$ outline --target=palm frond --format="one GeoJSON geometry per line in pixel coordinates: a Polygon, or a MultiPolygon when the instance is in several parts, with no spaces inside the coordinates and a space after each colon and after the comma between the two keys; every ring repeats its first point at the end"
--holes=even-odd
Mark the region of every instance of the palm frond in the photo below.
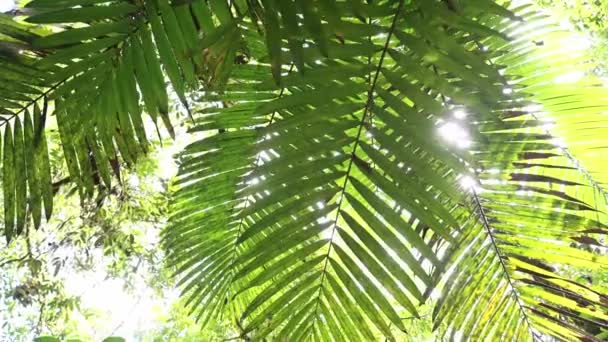
{"type": "Polygon", "coordinates": [[[0,77],[0,112],[2,119],[0,126],[5,126],[2,147],[3,161],[4,227],[4,234],[8,242],[13,236],[23,233],[27,217],[30,213],[36,228],[40,226],[42,214],[42,203],[47,219],[52,214],[52,206],[51,173],[45,135],[42,126],[46,116],[47,104],[44,100],[44,111],[37,104],[44,96],[42,89],[48,74],[36,66],[37,52],[30,44],[46,32],[38,28],[15,22],[11,16],[0,13],[0,63],[2,70],[0,77]],[[33,104],[33,119],[28,107],[33,104]],[[23,115],[22,121],[17,116],[23,115]],[[12,127],[10,120],[15,121],[12,127]]]}
{"type": "Polygon", "coordinates": [[[5,234],[8,239],[21,233],[30,213],[37,227],[44,209],[47,219],[52,210],[51,174],[44,132],[47,117],[55,116],[68,171],[84,201],[100,187],[110,187],[119,160],[131,164],[150,147],[143,113],[173,132],[169,115],[172,99],[167,83],[192,119],[190,132],[199,138],[182,151],[171,207],[172,211],[162,242],[190,308],[202,322],[226,314],[241,327],[241,335],[257,339],[376,340],[382,336],[395,341],[405,330],[402,317],[418,317],[418,305],[441,292],[432,318],[449,338],[531,340],[548,336],[565,340],[595,340],[608,326],[606,289],[596,285],[591,272],[606,269],[606,174],[603,161],[597,161],[604,146],[605,91],[592,76],[571,83],[570,77],[589,74],[592,65],[582,53],[563,50],[565,34],[534,9],[526,6],[510,10],[491,0],[449,1],[369,1],[237,0],[147,1],[34,0],[27,3],[28,20],[51,31],[0,17],[0,109],[6,117],[2,145],[5,234]]]}
{"type": "MultiPolygon", "coordinates": [[[[503,98],[500,73],[477,55],[452,42],[443,29],[446,20],[425,21],[441,4],[381,2],[364,6],[364,15],[375,15],[362,22],[350,12],[332,20],[321,6],[314,10],[343,29],[338,38],[326,37],[327,58],[311,43],[288,53],[281,52],[283,36],[266,35],[271,73],[282,88],[273,88],[273,82],[255,74],[262,82],[244,81],[227,89],[247,89],[266,100],[263,90],[274,89],[275,98],[260,103],[228,90],[224,95],[237,101],[213,117],[208,115],[208,129],[221,131],[192,145],[204,148],[222,159],[208,159],[209,165],[193,158],[182,165],[179,194],[188,194],[187,199],[177,198],[176,205],[188,213],[177,217],[165,234],[172,237],[167,247],[189,261],[180,271],[193,294],[202,313],[233,302],[232,312],[242,324],[244,335],[253,331],[259,339],[269,334],[290,338],[317,335],[343,340],[355,336],[368,340],[380,333],[394,339],[391,326],[404,330],[400,317],[417,315],[417,305],[443,265],[438,256],[439,241],[453,241],[454,230],[469,213],[458,205],[461,198],[457,179],[468,170],[464,161],[471,157],[453,148],[446,148],[436,133],[438,120],[452,107],[440,94],[481,110],[490,106],[465,94],[479,91],[495,99],[503,98]],[[179,247],[186,236],[203,244],[205,236],[224,237],[228,240],[213,239],[212,252],[194,245],[203,255],[194,257],[193,250],[184,251],[179,247]],[[458,77],[463,84],[454,88],[428,61],[436,61],[451,77],[458,77]],[[479,67],[485,74],[473,74],[466,66],[479,67]],[[208,177],[207,182],[186,183],[208,177]],[[221,186],[221,192],[204,185],[221,186]],[[213,255],[215,259],[207,261],[205,255],[213,255]],[[225,271],[209,271],[225,266],[225,271]]],[[[474,27],[474,34],[486,36],[497,32],[459,17],[460,28],[474,27]]],[[[266,29],[281,30],[277,17],[266,21],[266,29]]],[[[263,73],[263,66],[257,63],[252,68],[263,73]]],[[[304,13],[296,13],[295,18],[305,18],[304,13]]],[[[447,18],[456,14],[442,11],[447,18]]]]}
{"type": "MultiPolygon", "coordinates": [[[[201,27],[214,17],[204,18],[204,8],[209,9],[203,1],[172,5],[166,0],[142,2],[122,1],[58,1],[37,0],[28,2],[24,11],[29,14],[26,21],[52,30],[20,24],[3,15],[1,26],[4,35],[2,64],[7,66],[7,72],[2,74],[1,87],[7,90],[2,92],[0,107],[10,117],[1,124],[14,125],[14,129],[6,131],[16,135],[10,139],[17,144],[12,147],[7,143],[6,160],[9,164],[13,150],[20,172],[23,164],[22,132],[16,129],[28,124],[24,113],[44,104],[45,111],[39,111],[41,126],[30,139],[45,144],[43,136],[47,115],[55,115],[64,155],[71,179],[77,186],[82,199],[90,198],[98,186],[111,187],[111,173],[116,172],[121,159],[130,165],[148,149],[149,139],[145,126],[143,112],[147,113],[155,125],[160,118],[171,135],[174,131],[169,118],[170,103],[165,78],[169,79],[180,101],[188,109],[186,91],[197,87],[199,81],[197,73],[204,73],[203,66],[210,65],[202,57],[203,48],[209,48],[213,42],[199,42],[210,36],[216,28],[213,24],[204,27],[210,31],[201,32],[201,27]]],[[[28,188],[19,176],[13,190],[7,189],[5,200],[7,210],[5,234],[9,240],[12,235],[10,217],[16,217],[16,233],[21,232],[27,207],[24,198],[30,198],[32,214],[37,227],[40,223],[38,191],[34,181],[28,188]],[[15,196],[16,214],[11,215],[13,202],[13,192],[15,196]]],[[[46,183],[43,194],[49,217],[52,199],[46,183]]],[[[25,159],[27,169],[35,170],[36,160],[25,159]]],[[[46,182],[50,182],[51,176],[46,173],[41,175],[46,182]]]]}
{"type": "MultiPolygon", "coordinates": [[[[471,201],[477,218],[460,238],[450,257],[453,267],[444,278],[443,293],[434,313],[437,326],[444,321],[449,327],[445,333],[470,336],[484,340],[535,340],[544,334],[563,340],[594,340],[606,328],[608,303],[605,288],[596,286],[593,277],[604,269],[608,260],[602,250],[606,224],[606,205],[601,172],[589,172],[583,167],[588,150],[579,147],[572,150],[554,137],[568,136],[579,129],[564,124],[579,112],[594,114],[603,110],[601,95],[605,90],[592,82],[582,88],[583,80],[576,86],[555,85],[554,79],[564,72],[563,66],[573,66],[573,70],[584,71],[589,69],[582,54],[564,52],[558,47],[563,46],[569,36],[530,9],[518,8],[513,11],[526,20],[524,24],[503,22],[492,26],[513,39],[506,43],[490,39],[478,43],[490,51],[493,63],[503,66],[507,89],[513,88],[513,100],[503,105],[499,112],[504,121],[500,124],[482,121],[477,125],[483,136],[477,148],[476,158],[482,167],[477,175],[481,183],[472,189],[471,201]],[[600,95],[600,101],[582,102],[580,96],[600,95]],[[558,129],[548,130],[548,119],[555,119],[558,129]],[[538,48],[536,39],[541,37],[547,43],[538,48]],[[539,22],[545,26],[538,30],[539,22]],[[552,59],[543,58],[549,53],[552,59]]],[[[592,127],[589,134],[598,134],[603,128],[592,127]]],[[[603,142],[595,141],[596,145],[587,148],[601,148],[603,142]]],[[[497,24],[500,19],[488,19],[497,24]]]]}

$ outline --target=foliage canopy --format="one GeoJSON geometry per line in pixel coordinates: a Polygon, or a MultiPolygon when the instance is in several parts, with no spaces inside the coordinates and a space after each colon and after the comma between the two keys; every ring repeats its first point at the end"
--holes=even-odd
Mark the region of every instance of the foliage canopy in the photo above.
{"type": "Polygon", "coordinates": [[[605,152],[607,94],[577,36],[560,28],[533,6],[493,0],[359,0],[337,1],[277,0],[31,0],[12,15],[0,15],[0,110],[2,114],[2,181],[4,201],[4,235],[9,243],[53,214],[53,171],[49,162],[47,136],[51,126],[59,132],[63,158],[83,206],[120,181],[120,168],[131,166],[152,148],[150,126],[160,135],[176,136],[171,117],[173,105],[190,116],[189,133],[196,138],[176,156],[180,166],[172,188],[168,223],[161,236],[168,266],[174,269],[186,306],[202,325],[216,317],[230,317],[242,338],[335,341],[397,339],[408,333],[403,319],[419,316],[419,304],[434,300],[433,323],[446,339],[528,341],[550,336],[556,339],[593,341],[608,338],[607,167],[605,152]]]}

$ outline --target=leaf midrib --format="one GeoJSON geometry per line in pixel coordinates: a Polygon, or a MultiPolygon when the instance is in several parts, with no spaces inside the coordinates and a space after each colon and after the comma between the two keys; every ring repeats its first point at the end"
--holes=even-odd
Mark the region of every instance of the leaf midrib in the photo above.
{"type": "Polygon", "coordinates": [[[337,228],[337,222],[340,216],[341,209],[353,164],[355,160],[355,154],[357,150],[366,120],[371,111],[371,108],[374,101],[374,94],[378,81],[387,51],[388,51],[391,39],[395,30],[397,22],[405,1],[400,0],[398,8],[397,8],[383,48],[381,56],[375,71],[373,80],[369,84],[370,86],[365,107],[358,129],[358,131],[353,143],[354,145],[352,150],[343,185],[339,195],[338,204],[329,242],[328,250],[325,256],[325,261],[317,294],[315,309],[312,317],[316,322],[318,315],[319,304],[321,296],[321,292],[326,275],[335,235],[337,228]]]}

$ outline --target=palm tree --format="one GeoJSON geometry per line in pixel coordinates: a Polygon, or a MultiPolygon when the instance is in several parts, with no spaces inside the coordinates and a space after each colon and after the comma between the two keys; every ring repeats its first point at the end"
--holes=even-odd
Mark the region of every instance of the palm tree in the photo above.
{"type": "Polygon", "coordinates": [[[431,319],[446,339],[493,340],[602,340],[608,334],[606,187],[608,175],[604,156],[608,91],[590,72],[593,66],[576,36],[562,30],[533,7],[489,0],[379,0],[375,1],[275,0],[32,0],[15,14],[26,14],[25,23],[5,15],[0,18],[0,109],[3,115],[3,151],[4,234],[9,241],[21,233],[29,217],[38,228],[44,209],[47,219],[52,213],[52,178],[45,139],[45,127],[57,127],[67,167],[84,203],[110,183],[119,164],[131,165],[150,148],[144,113],[174,135],[169,113],[174,103],[191,116],[190,133],[201,137],[177,155],[180,165],[173,194],[169,224],[161,240],[190,309],[203,325],[212,317],[224,316],[237,323],[244,339],[367,341],[402,338],[406,334],[403,317],[419,317],[419,304],[432,300],[435,304],[431,319]]]}

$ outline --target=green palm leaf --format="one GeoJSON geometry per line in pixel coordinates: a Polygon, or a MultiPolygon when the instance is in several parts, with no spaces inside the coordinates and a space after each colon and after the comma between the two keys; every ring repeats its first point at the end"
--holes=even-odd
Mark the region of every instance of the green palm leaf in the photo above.
{"type": "MultiPolygon", "coordinates": [[[[569,100],[578,98],[577,93],[601,94],[603,89],[595,87],[573,89],[546,82],[563,72],[562,65],[574,65],[576,70],[588,70],[583,56],[569,53],[565,55],[552,44],[562,44],[569,37],[549,26],[542,30],[526,30],[526,26],[502,23],[495,26],[507,35],[519,34],[508,43],[488,40],[482,42],[492,55],[492,62],[505,66],[504,74],[509,83],[517,86],[513,101],[499,110],[507,126],[480,124],[484,139],[479,141],[477,158],[483,167],[478,175],[481,187],[473,187],[471,200],[477,219],[459,239],[461,245],[454,249],[451,258],[454,268],[443,281],[443,293],[434,313],[436,325],[445,321],[449,328],[444,332],[453,336],[457,334],[482,339],[533,340],[542,335],[550,335],[563,340],[595,340],[607,323],[605,290],[584,279],[605,266],[608,259],[596,248],[602,244],[598,238],[605,226],[605,197],[601,183],[601,173],[592,174],[583,167],[584,150],[573,151],[551,140],[561,130],[547,131],[546,120],[564,118],[574,110],[587,112],[601,109],[601,102],[591,105],[569,100]],[[537,48],[531,43],[542,36],[548,47],[537,48]],[[540,58],[546,52],[556,54],[550,61],[540,58]],[[548,104],[542,111],[533,103],[548,104]]],[[[514,11],[528,21],[525,25],[534,25],[544,20],[523,7],[514,11]]]]}
{"type": "Polygon", "coordinates": [[[162,235],[162,243],[191,312],[203,323],[223,315],[236,323],[243,338],[298,340],[398,340],[406,331],[403,317],[419,317],[419,305],[431,298],[436,301],[432,319],[445,338],[483,340],[600,339],[608,328],[607,291],[593,277],[606,269],[606,166],[601,154],[604,148],[606,92],[590,74],[593,66],[582,51],[561,48],[574,41],[535,9],[525,6],[509,9],[492,0],[428,1],[382,1],[220,0],[169,1],[33,0],[26,5],[29,25],[0,15],[0,113],[6,119],[2,145],[5,237],[21,234],[30,214],[36,227],[52,214],[52,176],[45,137],[46,117],[55,116],[67,169],[83,201],[112,184],[117,163],[134,164],[151,146],[144,113],[157,125],[159,118],[173,137],[170,109],[176,104],[190,113],[193,141],[177,157],[180,167],[173,186],[169,223],[162,235]]]}
{"type": "MultiPolygon", "coordinates": [[[[46,165],[46,147],[41,146],[40,157],[23,159],[24,152],[20,145],[23,138],[24,113],[44,100],[44,107],[53,109],[51,115],[55,114],[70,178],[76,184],[82,199],[90,198],[99,184],[100,175],[106,186],[110,186],[110,164],[119,164],[119,158],[131,165],[140,154],[147,151],[148,139],[142,115],[145,109],[156,125],[159,116],[172,135],[174,130],[169,119],[169,99],[164,79],[163,69],[186,106],[185,90],[196,86],[195,64],[202,64],[201,60],[196,61],[195,46],[199,40],[196,18],[190,14],[190,4],[170,5],[165,1],[134,4],[130,1],[102,1],[76,0],[51,2],[39,0],[27,3],[27,11],[34,14],[26,18],[26,22],[49,25],[53,30],[46,30],[16,22],[6,15],[2,15],[0,28],[3,39],[2,63],[8,68],[1,76],[0,88],[4,89],[0,98],[2,114],[11,115],[3,124],[13,121],[16,146],[14,157],[20,169],[25,159],[27,168],[40,170],[43,191],[40,195],[33,185],[27,188],[21,179],[16,184],[16,232],[20,233],[24,224],[27,206],[31,210],[37,227],[40,223],[38,198],[42,195],[48,217],[51,211],[50,169],[46,167],[38,168],[34,164],[46,165]]],[[[41,143],[48,112],[34,111],[34,121],[41,124],[30,137],[26,127],[26,139],[41,143]]]]}
{"type": "MultiPolygon", "coordinates": [[[[285,72],[303,63],[296,58],[303,58],[304,69],[281,76],[282,89],[277,89],[275,99],[257,104],[242,94],[237,102],[212,117],[206,114],[208,129],[220,129],[218,133],[192,145],[200,153],[213,154],[221,159],[207,159],[208,164],[193,158],[184,163],[176,205],[184,210],[166,231],[169,251],[202,261],[199,267],[185,277],[198,280],[198,286],[186,287],[204,300],[198,307],[218,308],[217,302],[232,303],[244,327],[244,333],[264,327],[256,333],[261,337],[278,329],[283,324],[294,328],[281,333],[290,336],[307,336],[314,331],[338,338],[353,325],[341,318],[333,321],[338,330],[327,330],[322,313],[323,308],[336,308],[330,302],[338,301],[340,307],[352,308],[352,301],[356,301],[357,323],[371,338],[378,330],[392,338],[389,324],[404,329],[399,317],[405,312],[416,315],[416,303],[423,299],[424,284],[430,285],[432,271],[441,267],[432,243],[419,234],[431,227],[429,235],[452,240],[449,224],[458,224],[451,211],[439,203],[452,201],[447,194],[459,196],[453,181],[455,176],[448,165],[464,168],[454,152],[406,135],[392,125],[406,119],[388,106],[393,102],[409,107],[408,112],[443,110],[442,104],[420,91],[414,108],[390,92],[394,84],[407,86],[388,70],[397,67],[387,51],[399,42],[392,34],[404,10],[403,4],[381,5],[376,9],[382,13],[379,19],[386,27],[362,24],[349,28],[353,42],[345,49],[333,42],[328,43],[328,52],[339,51],[334,59],[319,60],[316,48],[304,48],[302,52],[294,52],[293,63],[281,67],[285,72]],[[203,261],[191,251],[178,250],[170,244],[179,244],[186,237],[215,244],[213,255],[231,260],[203,261]],[[230,266],[223,277],[208,278],[206,268],[225,261],[230,266]],[[312,319],[312,323],[292,322],[285,309],[294,303],[306,308],[294,317],[312,319]],[[358,35],[361,31],[387,35],[361,49],[358,35]],[[234,254],[224,253],[226,241],[209,237],[233,235],[234,254]],[[385,266],[375,260],[386,260],[390,248],[401,258],[385,266]],[[346,289],[342,296],[330,299],[332,282],[346,289]],[[422,185],[437,179],[447,193],[422,185]],[[227,293],[218,298],[209,297],[211,288],[223,288],[227,293]],[[388,166],[381,174],[373,170],[376,163],[388,166]],[[410,189],[417,191],[424,205],[413,197],[410,189]],[[410,163],[419,173],[404,172],[410,163]],[[420,267],[420,260],[428,260],[430,266],[420,267]],[[426,167],[438,171],[427,174],[422,172],[426,167]],[[189,224],[209,223],[196,229],[189,224]],[[325,75],[332,75],[332,81],[327,85],[325,75]],[[240,190],[225,186],[231,181],[240,190]],[[401,161],[403,153],[413,157],[401,161]],[[194,201],[204,204],[193,208],[194,201]],[[311,296],[300,297],[306,290],[311,296]],[[441,155],[437,160],[428,155],[441,155]],[[271,283],[285,284],[278,288],[271,283]],[[207,182],[195,182],[206,177],[207,182]],[[392,200],[399,206],[388,205],[392,200]],[[445,197],[438,203],[437,196],[445,197]]],[[[260,74],[248,82],[253,89],[266,89],[273,87],[260,74]]],[[[435,126],[431,119],[421,116],[417,121],[433,133],[435,126]]],[[[273,73],[277,79],[276,60],[271,53],[273,73]]],[[[225,96],[234,100],[237,92],[226,91],[225,96]]],[[[239,83],[239,69],[235,69],[234,80],[239,83]]],[[[264,72],[262,66],[244,68],[264,72]]],[[[281,60],[290,61],[291,56],[282,56],[281,60]]],[[[271,52],[276,42],[269,42],[271,52]]]]}

